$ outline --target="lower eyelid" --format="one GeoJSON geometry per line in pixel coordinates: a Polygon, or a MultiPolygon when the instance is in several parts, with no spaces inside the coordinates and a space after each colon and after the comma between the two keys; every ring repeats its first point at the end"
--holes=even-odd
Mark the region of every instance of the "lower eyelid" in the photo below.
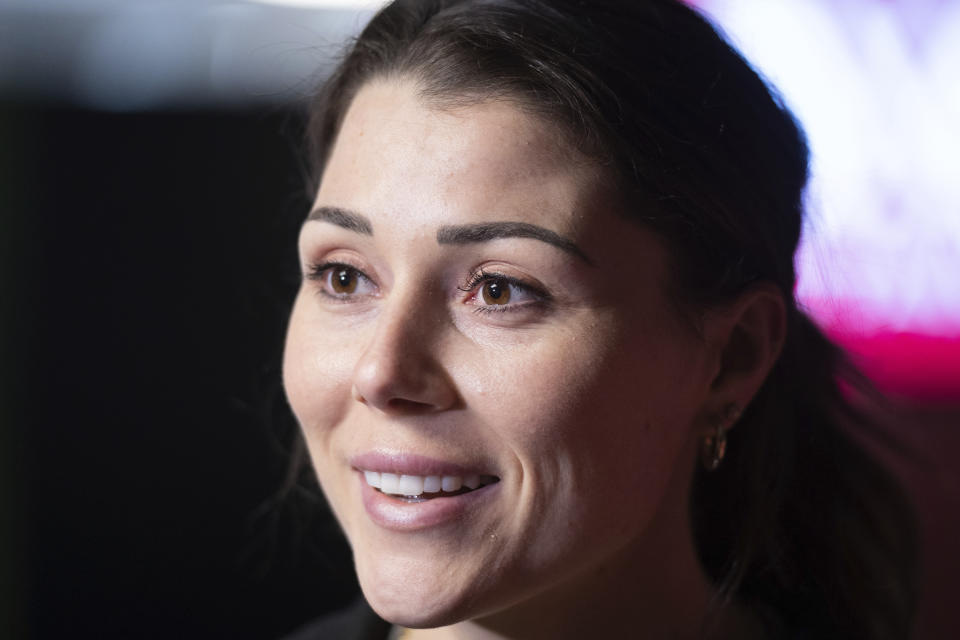
{"type": "Polygon", "coordinates": [[[472,311],[475,313],[503,313],[526,312],[543,309],[546,305],[546,302],[542,300],[534,300],[534,301],[505,305],[472,305],[475,307],[472,311]]]}

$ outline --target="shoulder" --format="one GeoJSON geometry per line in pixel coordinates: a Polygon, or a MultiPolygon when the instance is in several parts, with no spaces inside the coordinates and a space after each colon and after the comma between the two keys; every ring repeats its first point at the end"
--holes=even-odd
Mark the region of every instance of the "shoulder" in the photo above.
{"type": "Polygon", "coordinates": [[[358,598],[350,607],[308,623],[286,636],[281,640],[387,640],[392,625],[377,616],[362,598],[358,598]]]}

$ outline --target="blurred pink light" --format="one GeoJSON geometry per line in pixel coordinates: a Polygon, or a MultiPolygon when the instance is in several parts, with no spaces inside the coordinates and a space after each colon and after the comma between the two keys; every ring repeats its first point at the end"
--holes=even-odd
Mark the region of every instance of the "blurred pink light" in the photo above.
{"type": "Polygon", "coordinates": [[[848,351],[862,370],[866,372],[879,389],[890,394],[935,403],[950,403],[960,399],[960,338],[953,338],[905,332],[878,333],[866,336],[832,330],[831,336],[848,351]]]}

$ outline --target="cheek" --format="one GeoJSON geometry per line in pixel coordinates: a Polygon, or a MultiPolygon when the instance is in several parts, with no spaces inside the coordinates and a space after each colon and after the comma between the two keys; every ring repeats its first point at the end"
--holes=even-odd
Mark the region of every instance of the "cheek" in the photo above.
{"type": "Polygon", "coordinates": [[[351,384],[351,375],[355,358],[353,342],[335,339],[328,327],[318,327],[309,308],[311,302],[309,294],[300,293],[296,302],[291,317],[285,347],[283,363],[283,377],[286,394],[291,407],[312,448],[314,437],[323,435],[333,425],[337,423],[348,406],[351,384]]]}
{"type": "Polygon", "coordinates": [[[658,439],[670,439],[692,421],[694,415],[697,355],[690,345],[642,321],[604,317],[528,345],[507,348],[484,356],[462,379],[473,379],[469,386],[494,428],[520,452],[531,456],[548,451],[561,452],[595,466],[642,451],[655,457],[658,439]],[[633,449],[617,455],[624,445],[633,449]]]}
{"type": "Polygon", "coordinates": [[[538,527],[525,535],[544,555],[565,544],[574,545],[585,535],[596,535],[615,545],[639,534],[654,517],[689,437],[695,409],[691,364],[697,357],[688,344],[645,323],[607,318],[553,340],[484,361],[487,379],[497,379],[496,391],[481,398],[488,423],[512,449],[522,469],[526,522],[538,527]],[[548,544],[534,539],[547,533],[548,544]]]}

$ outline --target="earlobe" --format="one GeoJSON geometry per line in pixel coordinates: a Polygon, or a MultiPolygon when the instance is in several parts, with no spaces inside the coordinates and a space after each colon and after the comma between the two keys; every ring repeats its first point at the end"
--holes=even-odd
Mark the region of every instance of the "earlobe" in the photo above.
{"type": "Polygon", "coordinates": [[[739,295],[733,302],[710,314],[707,319],[709,338],[717,347],[719,362],[711,386],[706,418],[708,424],[716,424],[730,406],[746,408],[763,383],[779,357],[785,339],[786,325],[786,305],[783,295],[773,283],[757,283],[739,295]]]}

